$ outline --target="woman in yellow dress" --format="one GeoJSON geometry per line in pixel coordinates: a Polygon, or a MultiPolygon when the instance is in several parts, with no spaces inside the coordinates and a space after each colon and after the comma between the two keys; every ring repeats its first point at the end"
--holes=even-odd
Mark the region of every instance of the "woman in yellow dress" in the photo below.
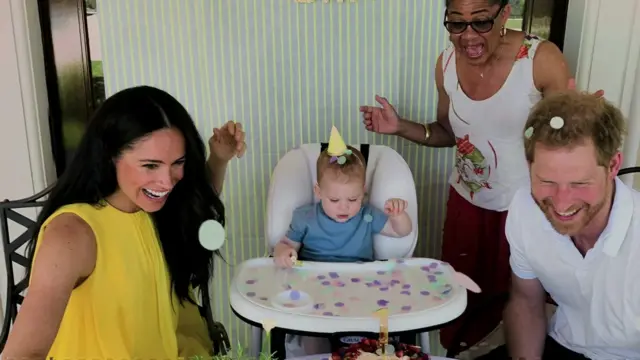
{"type": "Polygon", "coordinates": [[[2,355],[4,359],[114,359],[152,359],[159,360],[211,355],[212,349],[203,319],[199,317],[192,290],[208,283],[212,276],[213,252],[201,247],[198,238],[199,225],[210,218],[224,224],[224,207],[219,197],[227,163],[234,157],[241,157],[245,150],[244,133],[239,123],[229,122],[215,131],[209,142],[211,154],[207,160],[204,144],[187,110],[174,98],[162,90],[143,86],[123,90],[109,98],[96,113],[89,125],[73,160],[52,191],[38,219],[39,227],[29,252],[30,266],[27,273],[30,285],[2,355]]]}

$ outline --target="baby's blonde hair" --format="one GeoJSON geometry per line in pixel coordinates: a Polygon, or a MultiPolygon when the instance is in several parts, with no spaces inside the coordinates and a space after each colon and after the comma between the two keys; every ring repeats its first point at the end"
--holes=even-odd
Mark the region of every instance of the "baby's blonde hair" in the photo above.
{"type": "Polygon", "coordinates": [[[321,179],[326,176],[331,176],[332,180],[339,181],[345,183],[353,181],[360,181],[364,184],[366,177],[366,165],[364,157],[360,151],[351,146],[346,146],[352,153],[351,155],[343,155],[347,160],[341,165],[336,159],[332,160],[333,156],[328,154],[326,150],[321,152],[317,161],[317,182],[320,183],[321,179]]]}

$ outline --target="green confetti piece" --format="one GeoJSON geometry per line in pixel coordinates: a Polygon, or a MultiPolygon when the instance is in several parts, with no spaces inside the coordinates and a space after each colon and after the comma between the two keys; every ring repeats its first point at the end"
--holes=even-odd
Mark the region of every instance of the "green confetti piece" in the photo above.
{"type": "Polygon", "coordinates": [[[534,131],[533,127],[528,127],[530,128],[527,128],[524,134],[527,139],[531,138],[531,135],[532,137],[534,131]]]}

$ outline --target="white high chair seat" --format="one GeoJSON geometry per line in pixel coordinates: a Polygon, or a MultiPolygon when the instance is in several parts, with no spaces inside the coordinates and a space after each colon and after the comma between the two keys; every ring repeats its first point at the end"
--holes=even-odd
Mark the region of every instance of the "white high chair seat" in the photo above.
{"type": "MultiPolygon", "coordinates": [[[[380,234],[374,235],[374,253],[375,259],[389,259],[411,257],[416,247],[418,232],[418,213],[416,189],[412,173],[404,159],[392,148],[382,145],[370,145],[367,163],[366,186],[368,197],[368,202],[379,209],[383,209],[385,201],[391,198],[399,198],[408,201],[407,211],[412,221],[412,231],[408,236],[401,238],[391,238],[380,234]]],[[[313,189],[316,182],[316,164],[321,148],[321,143],[303,145],[286,153],[278,162],[273,172],[268,193],[265,228],[267,245],[270,253],[278,242],[284,237],[289,227],[294,209],[318,201],[314,195],[313,189]]]]}

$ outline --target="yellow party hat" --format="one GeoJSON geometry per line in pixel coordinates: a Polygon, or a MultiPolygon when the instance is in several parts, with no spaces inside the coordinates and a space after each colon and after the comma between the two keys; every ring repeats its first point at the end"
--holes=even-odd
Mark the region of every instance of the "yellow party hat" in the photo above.
{"type": "Polygon", "coordinates": [[[332,128],[329,142],[328,144],[327,153],[332,156],[340,156],[346,154],[348,149],[342,137],[336,127],[332,125],[332,128]]]}

